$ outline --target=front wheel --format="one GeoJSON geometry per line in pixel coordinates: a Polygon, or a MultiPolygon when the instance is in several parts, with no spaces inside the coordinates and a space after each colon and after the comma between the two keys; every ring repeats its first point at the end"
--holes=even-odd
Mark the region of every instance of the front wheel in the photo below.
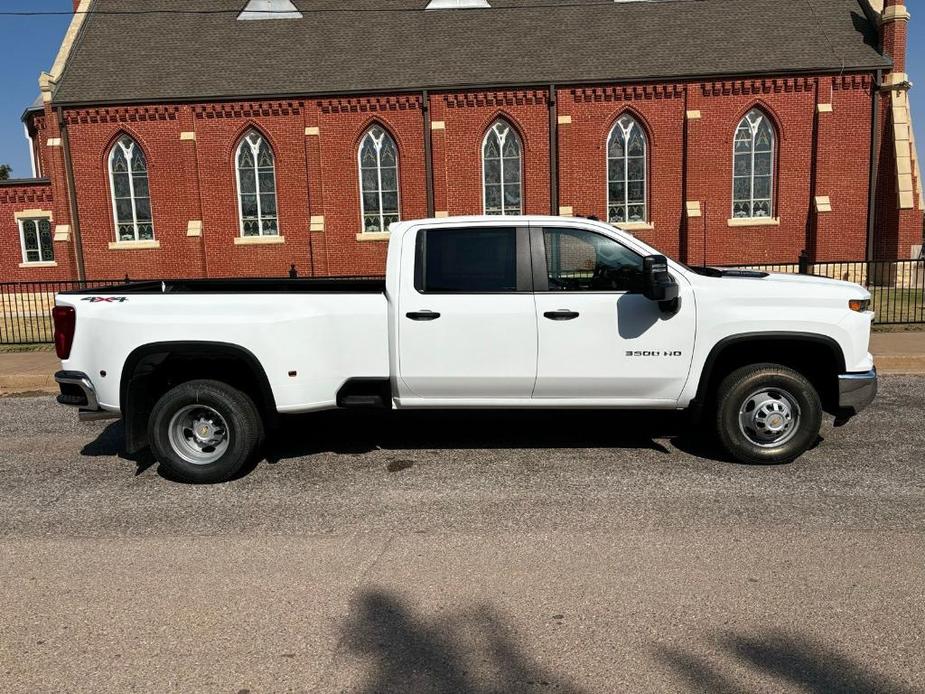
{"type": "Polygon", "coordinates": [[[210,380],[197,380],[180,384],[161,396],[152,409],[148,426],[150,445],[156,458],[174,478],[191,483],[214,483],[226,481],[239,472],[253,456],[263,435],[262,421],[256,407],[248,395],[222,382],[210,380]]]}
{"type": "Polygon", "coordinates": [[[790,368],[773,364],[748,365],[734,371],[723,380],[718,389],[716,427],[722,446],[738,461],[750,464],[778,464],[792,462],[814,444],[818,437],[822,421],[822,406],[816,389],[802,374],[790,368]]]}

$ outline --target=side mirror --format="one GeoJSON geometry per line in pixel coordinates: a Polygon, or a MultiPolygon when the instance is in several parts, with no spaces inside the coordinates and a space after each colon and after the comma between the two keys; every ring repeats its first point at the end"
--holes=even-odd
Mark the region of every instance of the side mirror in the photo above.
{"type": "Polygon", "coordinates": [[[647,299],[658,302],[663,311],[672,311],[677,309],[677,305],[679,293],[679,287],[668,271],[668,266],[666,257],[662,255],[654,255],[643,258],[643,294],[647,299]]]}

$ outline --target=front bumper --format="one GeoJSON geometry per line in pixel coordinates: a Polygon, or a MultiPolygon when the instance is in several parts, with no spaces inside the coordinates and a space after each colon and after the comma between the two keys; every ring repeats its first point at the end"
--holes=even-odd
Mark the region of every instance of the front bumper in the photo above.
{"type": "Polygon", "coordinates": [[[99,404],[94,386],[89,378],[85,373],[76,371],[58,371],[55,375],[55,380],[58,384],[61,392],[57,397],[58,403],[79,408],[79,417],[81,421],[90,421],[102,419],[118,418],[120,414],[101,409],[99,404]]]}
{"type": "Polygon", "coordinates": [[[849,414],[857,414],[867,407],[874,399],[878,390],[878,376],[875,368],[868,372],[843,374],[839,375],[839,408],[849,414]]]}

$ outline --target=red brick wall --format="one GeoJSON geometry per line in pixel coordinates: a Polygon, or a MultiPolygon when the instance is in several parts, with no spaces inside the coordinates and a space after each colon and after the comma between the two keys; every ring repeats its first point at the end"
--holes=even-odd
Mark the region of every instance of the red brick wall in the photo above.
{"type": "MultiPolygon", "coordinates": [[[[26,182],[0,185],[0,281],[5,282],[73,279],[71,243],[63,241],[53,242],[54,260],[58,266],[50,267],[19,267],[23,260],[19,226],[14,214],[26,210],[44,210],[53,213],[53,198],[51,184],[46,182],[26,182]]],[[[52,227],[58,221],[53,218],[52,227]]]]}
{"type": "Polygon", "coordinates": [[[571,123],[559,125],[559,192],[560,206],[571,206],[575,215],[595,216],[602,220],[607,220],[607,139],[616,121],[625,114],[631,115],[646,131],[648,146],[648,201],[649,221],[655,229],[633,232],[641,239],[674,258],[680,255],[680,231],[685,203],[683,184],[683,163],[685,115],[684,92],[680,85],[659,85],[640,89],[617,87],[600,87],[560,90],[558,96],[558,116],[571,117],[571,123]]]}
{"type": "Polygon", "coordinates": [[[454,92],[435,94],[431,97],[432,120],[445,122],[445,129],[433,131],[434,147],[434,177],[440,182],[435,188],[435,209],[454,215],[483,214],[481,152],[485,135],[497,118],[504,118],[517,132],[522,144],[522,208],[524,214],[550,214],[549,130],[548,93],[541,90],[496,92],[454,92]]]}
{"type": "MultiPolygon", "coordinates": [[[[88,277],[283,276],[294,263],[301,275],[382,273],[387,247],[383,241],[356,238],[361,229],[356,148],[365,131],[375,122],[386,128],[399,145],[400,210],[403,220],[426,216],[424,121],[420,94],[378,97],[99,108],[65,111],[75,178],[88,277]],[[286,242],[272,245],[236,245],[239,229],[234,152],[244,131],[258,127],[275,149],[280,231],[286,242]],[[157,249],[110,250],[115,237],[107,169],[108,149],[122,132],[133,136],[147,155],[157,249]],[[187,236],[188,222],[202,221],[202,236],[187,236]]],[[[559,206],[572,207],[574,213],[606,218],[606,138],[617,117],[629,111],[645,127],[648,138],[648,200],[651,229],[634,233],[666,253],[694,263],[793,262],[805,247],[820,260],[863,258],[866,249],[871,90],[870,75],[840,76],[627,86],[602,85],[557,90],[559,206]],[[757,105],[775,122],[778,138],[774,216],[781,218],[778,226],[730,226],[733,133],[743,114],[757,105]],[[817,215],[812,197],[829,196],[833,212],[817,215]],[[700,202],[703,216],[687,218],[686,201],[700,202]]],[[[503,91],[448,91],[429,94],[435,211],[453,215],[482,213],[481,148],[486,129],[501,116],[515,127],[523,142],[524,212],[547,215],[551,210],[549,167],[549,109],[546,89],[503,91]]],[[[67,223],[68,212],[62,147],[42,147],[52,184],[56,222],[67,223]]],[[[903,255],[907,223],[885,211],[877,222],[881,248],[903,255]]],[[[54,111],[46,107],[42,142],[59,135],[54,111]]],[[[880,204],[889,208],[889,168],[881,162],[880,204]]]]}

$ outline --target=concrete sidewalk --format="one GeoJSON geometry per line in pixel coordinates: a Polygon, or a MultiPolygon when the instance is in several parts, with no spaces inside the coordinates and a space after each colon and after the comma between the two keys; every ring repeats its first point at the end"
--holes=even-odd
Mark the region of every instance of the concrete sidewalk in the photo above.
{"type": "MultiPolygon", "coordinates": [[[[40,351],[42,352],[0,353],[0,395],[19,394],[29,392],[42,392],[57,393],[58,389],[52,375],[61,368],[54,351],[40,351]]],[[[912,332],[876,333],[872,335],[871,350],[875,357],[878,370],[883,375],[925,375],[925,331],[912,332]]]]}

